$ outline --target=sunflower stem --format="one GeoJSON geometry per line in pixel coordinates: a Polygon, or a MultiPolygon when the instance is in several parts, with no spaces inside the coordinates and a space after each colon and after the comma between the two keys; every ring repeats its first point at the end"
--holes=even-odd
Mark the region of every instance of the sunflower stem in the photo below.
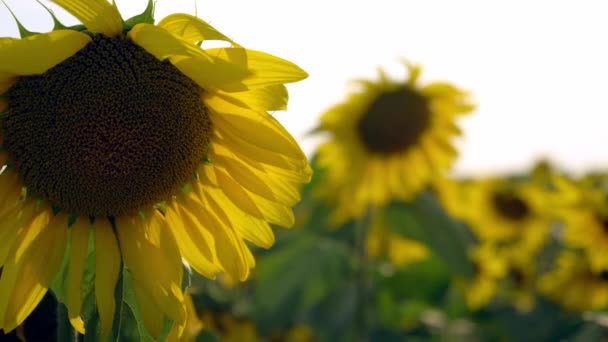
{"type": "Polygon", "coordinates": [[[355,226],[354,247],[356,262],[354,278],[356,288],[357,300],[355,316],[356,338],[359,341],[368,341],[369,320],[368,309],[370,300],[371,286],[371,280],[369,276],[369,262],[366,251],[366,240],[373,212],[373,207],[369,206],[363,215],[357,221],[355,226]]]}

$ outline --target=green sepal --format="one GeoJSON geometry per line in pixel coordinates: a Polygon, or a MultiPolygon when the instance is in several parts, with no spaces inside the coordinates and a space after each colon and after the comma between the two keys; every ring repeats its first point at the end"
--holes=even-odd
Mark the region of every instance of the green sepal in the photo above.
{"type": "Polygon", "coordinates": [[[25,38],[34,35],[39,34],[39,32],[33,32],[26,29],[18,19],[14,13],[8,5],[2,0],[2,2],[5,6],[15,21],[17,25],[20,35],[21,38],[25,38]]]}
{"type": "Polygon", "coordinates": [[[124,21],[123,28],[123,33],[127,33],[137,24],[141,23],[154,24],[154,16],[155,4],[153,0],[148,0],[147,8],[140,14],[132,17],[124,21]]]}
{"type": "Polygon", "coordinates": [[[39,0],[36,0],[49,14],[53,20],[54,25],[53,30],[53,31],[63,29],[67,29],[67,27],[62,23],[61,23],[55,15],[54,12],[45,5],[39,0]]]}

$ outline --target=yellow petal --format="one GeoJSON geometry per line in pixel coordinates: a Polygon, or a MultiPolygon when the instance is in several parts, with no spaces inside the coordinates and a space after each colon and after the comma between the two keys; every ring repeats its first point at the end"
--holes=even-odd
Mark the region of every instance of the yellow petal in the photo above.
{"type": "Polygon", "coordinates": [[[182,204],[175,204],[167,209],[166,218],[180,250],[180,252],[184,258],[193,269],[200,274],[211,279],[215,279],[217,273],[221,272],[222,268],[217,265],[217,258],[215,250],[215,242],[214,238],[207,230],[202,227],[194,215],[180,206],[182,204]]]}
{"type": "MultiPolygon", "coordinates": [[[[243,279],[247,277],[249,273],[244,256],[242,243],[229,223],[217,216],[225,213],[214,203],[210,204],[209,197],[204,197],[199,204],[187,209],[191,214],[196,217],[201,227],[207,230],[214,238],[216,245],[216,250],[218,261],[224,270],[236,279],[243,279]]],[[[193,199],[192,203],[196,203],[193,199]]]]}
{"type": "Polygon", "coordinates": [[[205,100],[205,102],[211,110],[210,116],[213,123],[222,136],[236,136],[253,144],[267,150],[282,154],[293,159],[305,158],[304,154],[295,140],[276,120],[266,113],[262,112],[257,112],[247,109],[231,105],[215,97],[211,97],[205,100]]]}
{"type": "Polygon", "coordinates": [[[74,328],[80,333],[84,334],[84,327],[82,319],[80,315],[82,303],[82,286],[83,274],[88,251],[88,244],[90,232],[90,223],[88,217],[78,217],[71,229],[70,255],[68,268],[67,289],[67,302],[66,304],[70,321],[74,328]]]}
{"type": "Polygon", "coordinates": [[[240,92],[232,92],[228,93],[219,91],[217,95],[226,101],[242,107],[262,111],[287,110],[288,94],[286,87],[282,84],[281,84],[262,87],[259,87],[240,92]]]}
{"type": "MultiPolygon", "coordinates": [[[[181,257],[177,245],[164,221],[155,219],[153,215],[161,215],[156,211],[151,211],[144,220],[138,215],[130,217],[126,216],[118,218],[116,223],[120,246],[126,267],[129,269],[133,278],[133,282],[139,284],[139,288],[149,296],[162,312],[166,314],[177,324],[182,324],[185,320],[185,313],[183,303],[183,294],[181,290],[182,276],[182,268],[181,257]],[[155,272],[150,272],[150,265],[154,265],[155,272]]],[[[152,337],[158,338],[158,334],[152,337]]]]}
{"type": "Polygon", "coordinates": [[[101,33],[109,37],[115,37],[122,33],[122,19],[116,7],[105,0],[50,0],[60,6],[79,20],[90,31],[97,33],[101,33]]]}
{"type": "Polygon", "coordinates": [[[209,55],[244,67],[248,70],[252,72],[252,75],[243,81],[246,86],[253,87],[265,86],[295,82],[304,79],[309,75],[296,65],[288,61],[263,52],[241,48],[217,48],[205,50],[209,55]]]}
{"type": "Polygon", "coordinates": [[[48,210],[44,210],[22,231],[15,244],[15,253],[12,253],[4,267],[0,282],[0,325],[6,331],[11,331],[25,320],[34,309],[43,297],[58,271],[65,251],[67,232],[67,215],[59,215],[51,219],[52,213],[48,210]],[[16,251],[23,248],[24,250],[19,259],[16,251]],[[36,237],[31,241],[32,236],[36,237]]]}
{"type": "Polygon", "coordinates": [[[169,15],[161,20],[156,26],[160,27],[181,38],[191,43],[195,43],[207,40],[217,40],[229,42],[234,46],[239,46],[237,44],[204,21],[197,17],[187,14],[178,13],[169,15]]]}
{"type": "Polygon", "coordinates": [[[143,288],[141,283],[133,282],[133,288],[139,311],[145,326],[149,334],[156,339],[161,334],[165,315],[157,306],[154,301],[143,288]]]}
{"type": "Polygon", "coordinates": [[[300,195],[298,191],[298,183],[292,183],[286,179],[279,173],[266,172],[263,166],[258,165],[259,168],[250,166],[220,145],[214,145],[211,157],[213,164],[220,166],[228,172],[237,182],[250,191],[259,195],[269,200],[275,201],[290,206],[294,205],[300,199],[300,195]]]}
{"type": "Polygon", "coordinates": [[[105,219],[101,219],[94,222],[96,274],[95,281],[95,296],[100,319],[101,332],[101,336],[105,338],[111,331],[115,307],[114,293],[121,265],[121,256],[113,230],[109,221],[105,219]]]}
{"type": "Polygon", "coordinates": [[[12,211],[8,211],[6,217],[0,219],[0,235],[2,243],[0,243],[0,265],[3,265],[9,255],[10,250],[12,254],[12,246],[14,240],[24,227],[25,227],[35,218],[39,211],[36,205],[35,201],[31,200],[14,207],[12,211]]]}
{"type": "MultiPolygon", "coordinates": [[[[238,235],[255,244],[260,247],[268,248],[274,244],[274,234],[261,213],[250,198],[246,193],[239,193],[237,189],[235,194],[228,195],[229,191],[223,186],[220,188],[213,188],[207,187],[202,191],[206,191],[219,205],[223,210],[230,213],[229,219],[238,235]],[[244,209],[236,202],[242,199],[236,198],[236,201],[231,199],[238,196],[241,196],[243,201],[245,201],[250,208],[244,209]],[[249,214],[247,210],[252,210],[257,212],[257,216],[249,214]]],[[[222,179],[222,184],[226,183],[222,179]]]]}
{"type": "Polygon", "coordinates": [[[149,24],[141,23],[136,25],[128,32],[127,37],[135,43],[160,60],[164,60],[172,56],[183,56],[198,57],[203,61],[211,62],[211,58],[197,46],[175,36],[162,28],[149,24]]]}
{"type": "MultiPolygon", "coordinates": [[[[0,72],[0,94],[3,94],[9,89],[13,86],[17,78],[16,76],[10,73],[0,72]]],[[[4,109],[0,103],[0,111],[1,113],[4,109]]]]}
{"type": "MultiPolygon", "coordinates": [[[[220,131],[215,130],[213,139],[214,145],[219,144],[223,147],[231,151],[237,155],[242,159],[249,161],[253,161],[270,165],[279,169],[291,171],[292,173],[297,174],[310,173],[308,162],[306,158],[294,159],[288,157],[282,154],[270,151],[262,148],[242,139],[236,135],[230,136],[222,135],[220,131]]],[[[248,163],[249,165],[253,165],[255,163],[248,163]]]]}
{"type": "Polygon", "coordinates": [[[11,212],[13,208],[19,204],[19,202],[22,190],[22,185],[17,173],[9,170],[7,172],[0,174],[0,226],[2,226],[2,221],[5,221],[10,218],[6,217],[7,213],[11,212]]]}
{"type": "Polygon", "coordinates": [[[44,34],[38,34],[21,39],[9,38],[0,38],[0,73],[16,75],[34,75],[41,74],[73,55],[89,43],[91,39],[89,36],[83,33],[71,30],[57,30],[44,34]]]}
{"type": "Polygon", "coordinates": [[[197,83],[203,89],[209,91],[215,91],[219,90],[228,91],[242,91],[247,89],[247,86],[242,83],[242,80],[246,78],[250,73],[247,69],[235,64],[226,63],[225,61],[207,56],[203,58],[200,56],[172,56],[169,61],[184,74],[197,83]]]}

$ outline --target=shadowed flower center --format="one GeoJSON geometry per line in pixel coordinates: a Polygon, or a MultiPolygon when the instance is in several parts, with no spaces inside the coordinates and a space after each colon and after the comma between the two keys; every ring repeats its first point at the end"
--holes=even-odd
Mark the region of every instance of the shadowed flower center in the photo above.
{"type": "Polygon", "coordinates": [[[604,233],[608,234],[608,216],[606,215],[598,214],[596,217],[596,219],[600,226],[601,226],[604,233]]]}
{"type": "Polygon", "coordinates": [[[30,193],[42,197],[58,208],[73,214],[111,216],[130,214],[167,199],[186,183],[205,156],[210,142],[211,122],[206,108],[200,98],[202,89],[168,62],[162,62],[125,38],[108,38],[99,36],[73,56],[41,75],[21,77],[8,92],[8,107],[1,120],[5,148],[9,151],[10,161],[30,193]]]}
{"type": "Polygon", "coordinates": [[[500,192],[493,194],[492,199],[495,208],[500,215],[505,218],[516,221],[524,219],[530,214],[530,209],[526,202],[513,193],[505,192],[500,192]]]}
{"type": "Polygon", "coordinates": [[[372,102],[358,123],[357,130],[364,145],[371,153],[388,154],[403,152],[417,143],[424,131],[430,127],[430,111],[428,102],[426,98],[408,87],[401,87],[395,90],[382,93],[372,102]]]}
{"type": "Polygon", "coordinates": [[[608,281],[608,270],[605,270],[601,271],[598,275],[597,273],[598,278],[602,280],[603,281],[608,281]]]}

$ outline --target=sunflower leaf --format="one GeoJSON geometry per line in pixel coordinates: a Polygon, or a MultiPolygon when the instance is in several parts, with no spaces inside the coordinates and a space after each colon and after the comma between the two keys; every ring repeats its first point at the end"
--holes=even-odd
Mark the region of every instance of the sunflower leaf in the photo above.
{"type": "Polygon", "coordinates": [[[384,221],[395,231],[405,236],[425,243],[447,265],[451,272],[468,277],[473,276],[473,267],[467,255],[469,244],[468,237],[464,228],[449,217],[430,193],[422,193],[414,200],[408,203],[394,202],[384,210],[384,221]]]}

